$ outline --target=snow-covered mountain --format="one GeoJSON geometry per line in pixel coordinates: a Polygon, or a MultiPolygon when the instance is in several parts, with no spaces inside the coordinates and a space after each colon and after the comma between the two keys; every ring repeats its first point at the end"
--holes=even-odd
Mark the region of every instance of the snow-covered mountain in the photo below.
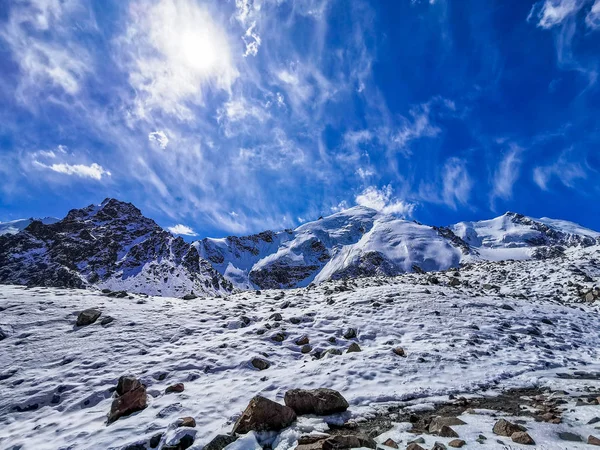
{"type": "Polygon", "coordinates": [[[43,217],[45,218],[37,219],[32,218],[26,219],[21,219],[10,221],[4,222],[0,222],[0,235],[9,234],[16,234],[23,230],[33,222],[38,221],[42,223],[47,225],[55,223],[61,219],[50,217],[43,217]]]}
{"type": "Polygon", "coordinates": [[[197,250],[179,237],[175,237],[141,214],[140,210],[131,204],[108,198],[100,204],[70,211],[64,219],[47,225],[40,221],[33,221],[17,234],[0,236],[0,283],[83,288],[92,286],[103,289],[118,290],[156,295],[212,294],[231,291],[232,287],[208,262],[199,257],[197,250]]]}
{"type": "Polygon", "coordinates": [[[17,234],[0,236],[0,282],[31,285],[85,287],[92,286],[158,295],[175,295],[212,293],[230,291],[234,286],[243,289],[277,289],[303,287],[329,280],[382,275],[391,276],[407,272],[440,271],[477,261],[558,257],[569,247],[586,247],[600,243],[600,234],[570,222],[550,219],[535,219],[510,212],[494,219],[475,222],[463,222],[447,227],[428,226],[358,206],[303,225],[293,230],[269,231],[244,237],[208,238],[189,244],[165,231],[130,204],[107,198],[101,205],[72,211],[61,221],[50,224],[33,221],[17,234]]]}
{"type": "Polygon", "coordinates": [[[600,244],[600,234],[570,222],[548,219],[534,219],[514,213],[507,213],[497,218],[478,222],[463,222],[447,227],[433,227],[387,215],[365,207],[356,207],[303,225],[294,230],[279,232],[267,231],[253,236],[203,240],[195,243],[201,256],[209,260],[218,271],[240,288],[283,288],[300,287],[326,280],[363,276],[392,275],[414,271],[434,271],[457,267],[462,263],[484,260],[523,259],[559,256],[566,247],[600,244]]]}

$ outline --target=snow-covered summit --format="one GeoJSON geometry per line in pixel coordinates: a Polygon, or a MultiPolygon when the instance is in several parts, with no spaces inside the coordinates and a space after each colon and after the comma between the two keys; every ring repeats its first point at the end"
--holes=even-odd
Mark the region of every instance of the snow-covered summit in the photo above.
{"type": "Polygon", "coordinates": [[[112,199],[107,199],[100,204],[70,211],[64,219],[49,225],[35,220],[17,234],[0,236],[0,282],[29,285],[84,288],[89,286],[157,295],[176,295],[227,292],[232,286],[206,261],[199,257],[197,250],[179,237],[175,237],[160,227],[152,220],[143,216],[140,210],[131,204],[112,199]]]}
{"type": "Polygon", "coordinates": [[[47,225],[55,223],[61,219],[50,217],[45,217],[43,218],[37,218],[19,219],[11,221],[0,222],[0,235],[9,234],[16,234],[23,230],[33,222],[38,221],[42,223],[47,225]]]}

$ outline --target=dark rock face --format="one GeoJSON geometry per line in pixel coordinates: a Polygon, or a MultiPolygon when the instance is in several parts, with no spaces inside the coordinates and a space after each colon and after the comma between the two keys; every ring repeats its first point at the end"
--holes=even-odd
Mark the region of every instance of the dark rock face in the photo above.
{"type": "Polygon", "coordinates": [[[284,397],[285,404],[291,408],[299,415],[306,414],[327,415],[346,411],[349,405],[343,396],[337,391],[331,389],[321,388],[319,389],[309,390],[295,389],[287,391],[284,397]]]}
{"type": "Polygon", "coordinates": [[[222,450],[228,445],[236,441],[237,437],[233,435],[224,434],[226,435],[218,435],[214,438],[205,446],[203,450],[222,450]]]}
{"type": "Polygon", "coordinates": [[[143,410],[147,407],[147,400],[146,387],[138,380],[130,376],[120,377],[116,392],[117,396],[113,401],[108,418],[108,425],[122,417],[127,416],[135,412],[143,410]]]}
{"type": "Polygon", "coordinates": [[[101,311],[94,309],[88,309],[81,312],[78,316],[76,323],[77,326],[85,326],[93,324],[100,316],[102,314],[101,311]]]}
{"type": "Polygon", "coordinates": [[[64,219],[55,223],[46,225],[36,220],[18,234],[1,236],[0,241],[0,283],[57,287],[80,288],[141,278],[139,283],[130,283],[126,289],[132,292],[146,293],[147,285],[162,285],[173,276],[173,265],[178,269],[177,285],[184,285],[182,278],[197,291],[210,293],[232,291],[232,286],[208,262],[200,257],[196,248],[179,237],[175,237],[157,225],[154,221],[143,216],[140,210],[131,204],[108,198],[101,204],[70,211],[64,219]]]}
{"type": "Polygon", "coordinates": [[[320,267],[315,265],[301,266],[292,266],[281,263],[275,263],[263,269],[251,271],[249,277],[251,282],[263,289],[269,289],[290,288],[295,287],[297,283],[308,278],[316,273],[320,267]]]}
{"type": "Polygon", "coordinates": [[[493,432],[498,435],[502,436],[511,437],[514,433],[526,431],[525,428],[517,424],[512,423],[504,419],[499,419],[496,423],[493,428],[493,432]]]}
{"type": "Polygon", "coordinates": [[[245,434],[251,431],[278,431],[287,427],[293,423],[296,419],[296,413],[291,408],[272,401],[261,396],[256,396],[250,402],[246,409],[234,425],[233,433],[245,434]]]}

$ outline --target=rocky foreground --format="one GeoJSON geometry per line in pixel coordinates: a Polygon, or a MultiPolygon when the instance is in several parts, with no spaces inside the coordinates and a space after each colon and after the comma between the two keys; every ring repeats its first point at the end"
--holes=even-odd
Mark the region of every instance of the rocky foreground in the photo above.
{"type": "Polygon", "coordinates": [[[190,298],[167,298],[117,292],[0,286],[0,449],[185,449],[232,450],[260,448],[314,450],[359,447],[439,450],[445,448],[517,448],[574,449],[594,448],[600,435],[600,334],[599,300],[600,248],[592,246],[555,259],[475,264],[451,271],[323,283],[315,287],[285,291],[242,292],[226,296],[190,298]]]}

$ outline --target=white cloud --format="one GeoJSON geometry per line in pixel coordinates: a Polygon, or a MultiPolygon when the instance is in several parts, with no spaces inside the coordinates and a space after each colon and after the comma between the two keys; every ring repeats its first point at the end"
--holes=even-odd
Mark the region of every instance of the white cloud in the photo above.
{"type": "Polygon", "coordinates": [[[362,168],[358,168],[356,172],[356,173],[360,178],[364,180],[374,175],[375,173],[372,169],[368,168],[364,169],[362,168]]]}
{"type": "Polygon", "coordinates": [[[345,200],[342,201],[338,203],[338,204],[331,207],[330,210],[335,213],[342,211],[343,211],[349,208],[348,202],[345,200]]]}
{"type": "Polygon", "coordinates": [[[33,107],[37,106],[33,100],[37,94],[49,90],[48,96],[52,97],[56,94],[65,94],[74,96],[80,92],[82,81],[93,69],[93,63],[87,51],[72,36],[74,28],[71,23],[78,22],[79,33],[95,26],[92,19],[93,15],[88,12],[85,18],[80,13],[86,11],[81,3],[73,1],[38,0],[31,2],[14,2],[9,9],[9,19],[0,29],[0,38],[5,41],[20,69],[19,87],[15,93],[19,100],[33,107]]]}
{"type": "Polygon", "coordinates": [[[430,114],[430,105],[426,103],[410,110],[411,119],[404,119],[404,123],[396,130],[392,133],[391,140],[394,147],[404,151],[405,153],[410,154],[410,151],[407,147],[409,142],[424,137],[435,137],[442,131],[436,126],[431,123],[430,114]]]}
{"type": "Polygon", "coordinates": [[[462,159],[453,157],[448,160],[444,166],[443,179],[443,201],[455,210],[457,206],[457,202],[461,204],[466,204],[469,200],[473,183],[468,173],[466,166],[466,162],[462,159]]]}
{"type": "Polygon", "coordinates": [[[131,5],[128,30],[118,42],[129,74],[129,82],[137,93],[136,106],[138,115],[145,117],[154,109],[161,110],[178,118],[191,120],[193,116],[189,108],[190,104],[202,104],[204,95],[208,89],[217,89],[229,91],[238,74],[231,53],[228,37],[223,27],[209,11],[206,7],[193,0],[160,0],[150,7],[146,1],[139,1],[131,5]]]}
{"type": "Polygon", "coordinates": [[[374,186],[369,186],[360,194],[355,197],[355,201],[357,205],[363,206],[377,210],[387,214],[392,214],[407,217],[411,217],[415,209],[415,205],[393,197],[393,190],[390,184],[380,189],[374,186]]]}
{"type": "Polygon", "coordinates": [[[586,17],[586,24],[589,28],[596,29],[600,27],[600,0],[596,0],[592,6],[589,12],[586,17]]]}
{"type": "Polygon", "coordinates": [[[198,234],[191,228],[185,225],[181,224],[178,224],[167,228],[168,231],[174,234],[189,236],[197,236],[198,234]]]}
{"type": "Polygon", "coordinates": [[[150,142],[154,142],[159,145],[160,148],[164,150],[167,146],[169,142],[168,138],[164,132],[159,130],[154,132],[149,133],[148,138],[150,142]]]}
{"type": "Polygon", "coordinates": [[[60,163],[49,165],[42,163],[37,160],[34,160],[34,164],[39,167],[51,170],[60,173],[68,175],[74,175],[83,178],[91,178],[97,180],[101,180],[103,176],[111,176],[111,173],[95,162],[90,165],[76,164],[73,165],[65,163],[60,163]]]}
{"type": "Polygon", "coordinates": [[[534,182],[543,190],[549,190],[550,181],[555,177],[564,185],[570,188],[574,187],[577,180],[587,178],[587,174],[583,167],[578,163],[569,159],[569,152],[563,152],[557,161],[552,164],[544,166],[538,166],[534,168],[533,173],[534,182]]]}
{"type": "Polygon", "coordinates": [[[531,21],[535,16],[538,20],[538,26],[547,29],[560,24],[566,19],[572,15],[578,12],[585,2],[587,0],[544,0],[533,5],[528,16],[527,20],[531,21]]]}
{"type": "Polygon", "coordinates": [[[520,156],[522,149],[514,144],[501,161],[494,175],[492,197],[496,197],[504,199],[508,199],[512,198],[513,186],[519,177],[521,162],[520,156]]]}

